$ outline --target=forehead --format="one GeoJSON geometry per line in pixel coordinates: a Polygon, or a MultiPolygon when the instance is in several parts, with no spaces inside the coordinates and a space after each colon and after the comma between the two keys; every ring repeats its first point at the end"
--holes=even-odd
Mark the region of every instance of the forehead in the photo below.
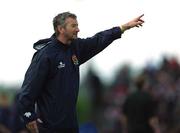
{"type": "Polygon", "coordinates": [[[66,24],[77,24],[77,22],[78,24],[77,19],[69,17],[69,19],[68,17],[65,21],[66,24]]]}

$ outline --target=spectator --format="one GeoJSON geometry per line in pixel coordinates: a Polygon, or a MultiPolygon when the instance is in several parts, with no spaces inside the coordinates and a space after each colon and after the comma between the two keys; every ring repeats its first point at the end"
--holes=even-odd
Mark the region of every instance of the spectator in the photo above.
{"type": "Polygon", "coordinates": [[[123,106],[124,119],[123,120],[124,130],[128,131],[128,133],[159,133],[160,131],[158,120],[158,118],[156,114],[156,105],[152,97],[147,91],[147,87],[145,87],[146,81],[145,77],[143,76],[139,76],[135,82],[136,88],[137,86],[137,91],[136,91],[128,96],[123,106]]]}

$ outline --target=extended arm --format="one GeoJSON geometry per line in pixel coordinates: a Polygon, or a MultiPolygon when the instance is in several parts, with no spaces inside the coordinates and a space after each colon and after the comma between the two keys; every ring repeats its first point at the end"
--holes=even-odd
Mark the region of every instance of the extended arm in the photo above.
{"type": "Polygon", "coordinates": [[[79,45],[80,60],[80,64],[84,63],[85,62],[91,58],[95,55],[102,51],[104,49],[115,40],[121,37],[121,34],[127,30],[131,28],[136,27],[143,26],[141,25],[145,22],[141,19],[143,16],[144,15],[140,15],[140,16],[120,26],[100,32],[96,34],[92,37],[90,37],[86,39],[81,39],[79,45]]]}

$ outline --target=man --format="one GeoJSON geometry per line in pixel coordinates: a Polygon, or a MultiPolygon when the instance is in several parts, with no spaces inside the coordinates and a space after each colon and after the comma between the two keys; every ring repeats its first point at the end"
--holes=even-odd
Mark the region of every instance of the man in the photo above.
{"type": "Polygon", "coordinates": [[[40,132],[45,133],[78,133],[78,123],[76,113],[76,104],[78,95],[79,85],[79,66],[100,52],[112,42],[116,39],[120,38],[122,33],[128,29],[141,26],[145,22],[141,19],[142,15],[123,25],[104,31],[98,33],[92,37],[85,39],[76,38],[79,31],[76,15],[69,12],[65,12],[60,14],[59,14],[53,19],[53,23],[55,34],[51,38],[47,39],[41,40],[34,44],[34,48],[38,50],[33,57],[32,61],[26,73],[24,81],[21,90],[19,94],[18,106],[22,117],[28,128],[32,133],[36,133],[40,132]]]}
{"type": "Polygon", "coordinates": [[[156,113],[157,108],[157,104],[151,95],[150,95],[148,83],[147,82],[145,76],[140,76],[136,79],[135,86],[137,87],[137,91],[134,92],[127,97],[123,106],[123,110],[124,116],[122,122],[124,128],[124,132],[128,131],[128,133],[160,133],[160,128],[157,115],[156,113]]]}

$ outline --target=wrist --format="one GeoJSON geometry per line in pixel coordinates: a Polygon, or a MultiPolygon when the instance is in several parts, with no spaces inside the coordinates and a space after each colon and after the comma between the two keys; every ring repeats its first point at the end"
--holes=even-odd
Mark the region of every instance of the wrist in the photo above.
{"type": "Polygon", "coordinates": [[[120,27],[122,33],[124,33],[125,32],[125,28],[122,24],[120,27]]]}
{"type": "Polygon", "coordinates": [[[127,23],[120,26],[120,27],[122,31],[123,32],[124,32],[129,29],[132,28],[129,24],[130,23],[127,23]]]}

